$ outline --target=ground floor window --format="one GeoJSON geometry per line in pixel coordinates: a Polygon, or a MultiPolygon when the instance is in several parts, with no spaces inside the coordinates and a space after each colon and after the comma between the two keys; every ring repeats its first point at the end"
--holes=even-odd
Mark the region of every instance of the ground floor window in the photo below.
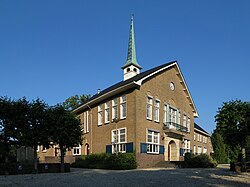
{"type": "Polygon", "coordinates": [[[203,147],[199,146],[198,145],[197,154],[201,154],[202,152],[202,148],[203,147]]]}
{"type": "Polygon", "coordinates": [[[147,129],[147,153],[159,154],[159,144],[160,134],[159,132],[147,129]]]}
{"type": "Polygon", "coordinates": [[[121,152],[121,153],[125,153],[126,151],[126,128],[122,128],[118,129],[112,130],[112,153],[121,152]]]}
{"type": "Polygon", "coordinates": [[[73,152],[73,155],[81,155],[81,145],[80,145],[76,147],[73,147],[73,151],[72,149],[73,152]]]}
{"type": "Polygon", "coordinates": [[[184,139],[183,144],[184,156],[185,154],[186,153],[190,153],[190,140],[184,139]]]}

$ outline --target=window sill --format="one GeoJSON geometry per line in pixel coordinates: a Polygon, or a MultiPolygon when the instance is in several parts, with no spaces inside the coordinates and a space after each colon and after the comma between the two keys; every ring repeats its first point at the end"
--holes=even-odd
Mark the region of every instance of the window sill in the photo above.
{"type": "Polygon", "coordinates": [[[147,152],[147,154],[154,155],[159,155],[159,152],[156,153],[152,152],[147,152]]]}

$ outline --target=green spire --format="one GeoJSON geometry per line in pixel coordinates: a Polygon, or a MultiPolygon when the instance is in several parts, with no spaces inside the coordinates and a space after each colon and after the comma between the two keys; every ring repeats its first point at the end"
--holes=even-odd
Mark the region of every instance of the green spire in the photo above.
{"type": "Polygon", "coordinates": [[[127,66],[132,65],[133,65],[139,68],[139,69],[143,68],[137,63],[136,55],[135,42],[134,34],[134,30],[133,15],[132,15],[131,19],[130,30],[129,43],[128,47],[128,51],[127,60],[125,64],[122,68],[123,69],[125,69],[127,66]]]}

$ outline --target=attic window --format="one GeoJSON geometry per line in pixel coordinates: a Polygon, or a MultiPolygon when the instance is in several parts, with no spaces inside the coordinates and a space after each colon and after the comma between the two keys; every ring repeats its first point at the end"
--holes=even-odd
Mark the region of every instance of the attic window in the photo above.
{"type": "Polygon", "coordinates": [[[137,72],[137,69],[135,68],[132,70],[135,72],[137,72]]]}
{"type": "Polygon", "coordinates": [[[127,72],[130,72],[130,68],[127,68],[127,72]]]}

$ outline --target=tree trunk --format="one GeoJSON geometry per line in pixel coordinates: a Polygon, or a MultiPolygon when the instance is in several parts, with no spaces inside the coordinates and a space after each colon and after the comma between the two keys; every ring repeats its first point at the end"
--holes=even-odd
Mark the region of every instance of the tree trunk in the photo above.
{"type": "Polygon", "coordinates": [[[34,148],[33,152],[34,150],[34,173],[37,174],[38,174],[38,165],[37,152],[37,147],[39,146],[35,145],[34,148]]]}
{"type": "Polygon", "coordinates": [[[64,167],[64,156],[65,154],[63,146],[60,145],[61,157],[61,165],[60,163],[61,167],[61,173],[64,173],[65,172],[64,167]]]}
{"type": "Polygon", "coordinates": [[[7,153],[5,153],[5,175],[9,175],[9,159],[7,153]]]}
{"type": "Polygon", "coordinates": [[[242,148],[242,152],[241,165],[241,170],[242,172],[246,172],[246,155],[245,148],[242,148]]]}

